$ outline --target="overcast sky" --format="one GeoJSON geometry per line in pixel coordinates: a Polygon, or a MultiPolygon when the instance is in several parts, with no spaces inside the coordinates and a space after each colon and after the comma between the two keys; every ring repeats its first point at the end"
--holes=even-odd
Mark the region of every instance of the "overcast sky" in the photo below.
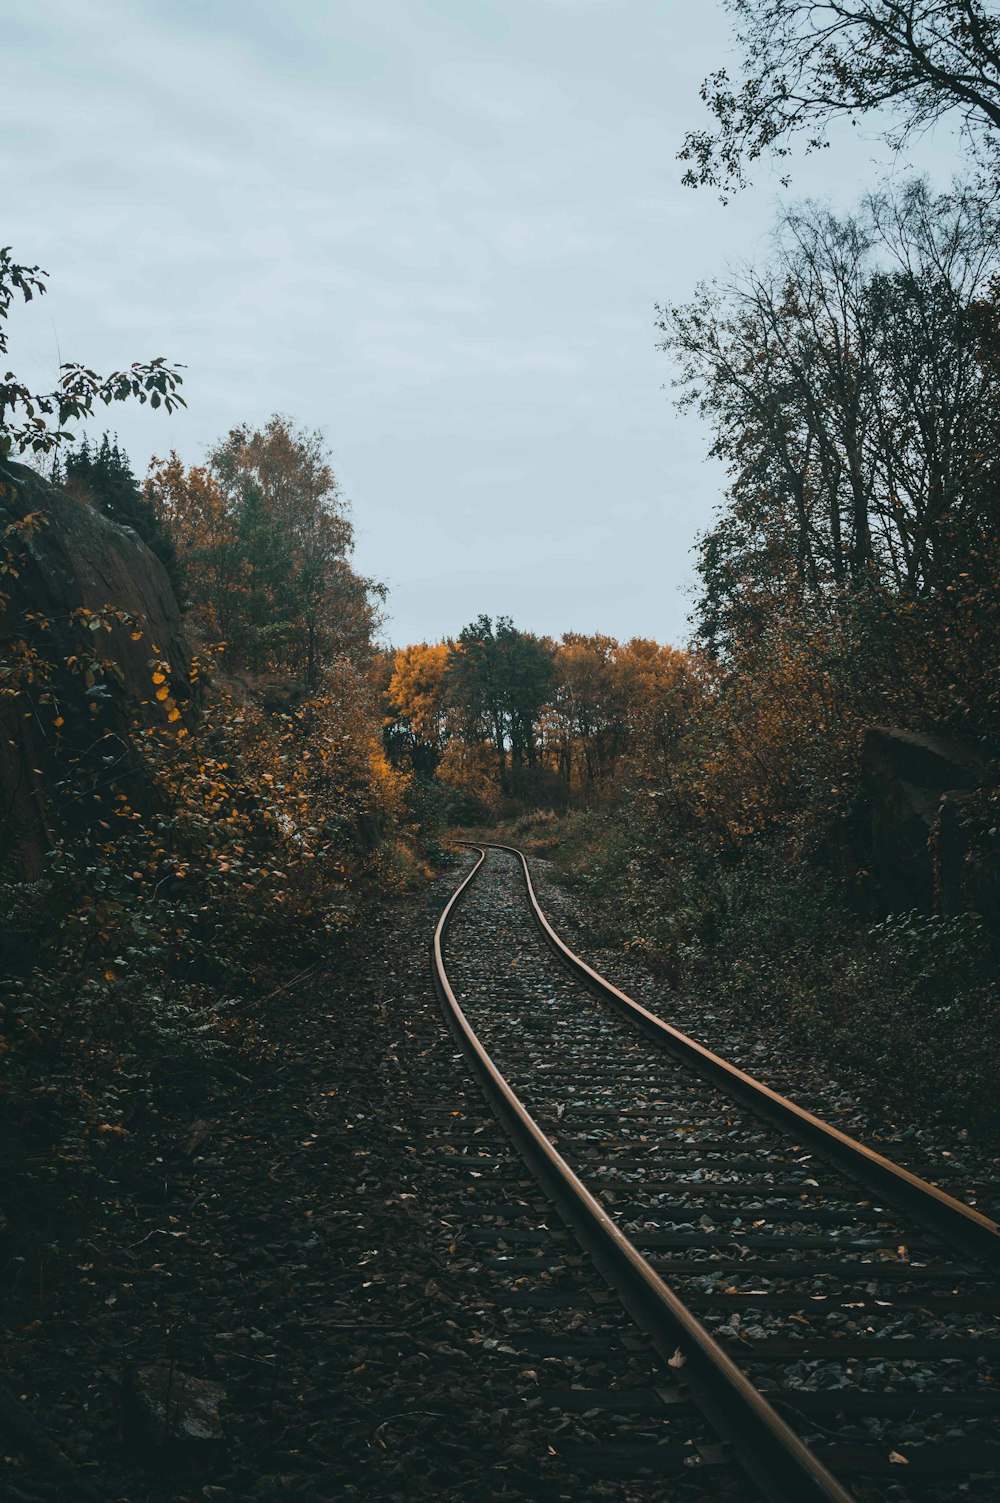
{"type": "MultiPolygon", "coordinates": [[[[672,412],[668,358],[656,351],[653,304],[687,299],[699,279],[764,252],[781,191],[773,173],[729,205],[682,187],[676,154],[686,130],[704,121],[699,82],[728,59],[729,26],[718,0],[182,0],[5,0],[1,243],[50,272],[50,294],[14,317],[11,362],[21,377],[51,387],[61,359],[81,359],[100,370],[157,354],[185,363],[186,412],[170,417],[125,405],[107,411],[138,471],[173,447],[191,464],[235,422],[261,423],[275,409],[326,432],[357,528],[357,565],[390,586],[388,638],[397,643],[454,634],[480,611],[509,614],[524,628],[684,640],[695,534],[708,524],[725,478],[705,457],[710,437],[696,417],[672,412]]],[[[887,169],[888,151],[862,134],[841,131],[827,154],[797,162],[793,190],[847,207],[887,169]]],[[[912,160],[942,183],[960,163],[949,139],[923,145],[912,160]]]]}

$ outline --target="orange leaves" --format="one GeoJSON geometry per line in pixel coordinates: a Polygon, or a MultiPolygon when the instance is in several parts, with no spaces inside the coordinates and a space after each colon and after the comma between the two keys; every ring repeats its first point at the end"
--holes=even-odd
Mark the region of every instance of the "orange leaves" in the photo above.
{"type": "Polygon", "coordinates": [[[388,697],[397,717],[407,721],[414,734],[421,740],[436,745],[441,738],[443,714],[443,685],[450,655],[454,649],[451,644],[443,642],[436,644],[418,643],[396,651],[388,692],[388,697]]]}
{"type": "Polygon", "coordinates": [[[622,644],[608,636],[567,633],[555,647],[556,694],[542,721],[569,789],[610,785],[623,763],[645,775],[661,775],[663,753],[682,733],[698,697],[694,662],[686,654],[639,637],[622,644]]]}

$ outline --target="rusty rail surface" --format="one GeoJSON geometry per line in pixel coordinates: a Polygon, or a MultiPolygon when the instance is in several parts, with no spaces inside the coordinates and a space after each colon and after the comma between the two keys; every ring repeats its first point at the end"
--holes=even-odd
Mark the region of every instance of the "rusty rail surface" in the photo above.
{"type": "MultiPolygon", "coordinates": [[[[478,860],[449,899],[436,926],[431,946],[434,982],[454,1034],[481,1087],[521,1155],[576,1237],[666,1364],[682,1353],[685,1377],[700,1408],[771,1503],[854,1503],[848,1492],[778,1414],[675,1293],[667,1286],[563,1159],[504,1078],[470,1026],[449,982],[443,955],[444,937],[459,903],[485,861],[485,849],[465,843],[478,852],[478,860]]],[[[556,938],[533,899],[533,911],[542,918],[546,934],[556,938]]],[[[588,975],[600,981],[595,972],[573,957],[588,975]]],[[[573,953],[556,941],[569,957],[573,953]]]]}
{"type": "Polygon", "coordinates": [[[497,844],[485,846],[515,855],[521,863],[529,902],[535,922],[560,960],[587,986],[626,1015],[631,1022],[658,1045],[748,1107],[806,1143],[853,1178],[878,1191],[888,1201],[906,1211],[962,1253],[993,1268],[1000,1267],[1000,1224],[844,1133],[742,1071],[648,1010],[610,983],[570,949],[553,929],[536,898],[526,857],[518,848],[497,844]]]}

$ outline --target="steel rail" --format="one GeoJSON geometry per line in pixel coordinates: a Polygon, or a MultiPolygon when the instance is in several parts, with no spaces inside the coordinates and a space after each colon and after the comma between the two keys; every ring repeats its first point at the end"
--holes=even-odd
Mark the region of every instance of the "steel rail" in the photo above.
{"type": "Polygon", "coordinates": [[[486,1097],[517,1148],[575,1236],[664,1361],[676,1368],[680,1352],[686,1383],[709,1422],[732,1446],[734,1455],[772,1503],[855,1503],[852,1497],[772,1407],[681,1300],[656,1273],[560,1155],[511,1088],[473,1031],[452,989],[444,963],[444,939],[455,911],[486,859],[485,848],[472,846],[479,859],[450,897],[436,925],[431,947],[433,979],[450,1025],[486,1097]]]}
{"type": "Polygon", "coordinates": [[[484,843],[486,849],[502,850],[517,857],[521,864],[532,914],[545,939],[562,962],[592,990],[613,1004],[654,1042],[737,1099],[836,1163],[840,1168],[928,1226],[952,1246],[993,1268],[1000,1267],[1000,1224],[812,1114],[727,1061],[642,1006],[603,977],[566,945],[549,923],[536,897],[526,857],[517,847],[484,843]]]}

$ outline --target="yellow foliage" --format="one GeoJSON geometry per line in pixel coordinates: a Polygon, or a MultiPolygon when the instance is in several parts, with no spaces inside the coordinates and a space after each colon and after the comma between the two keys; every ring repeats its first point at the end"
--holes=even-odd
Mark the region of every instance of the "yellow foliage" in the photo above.
{"type": "Polygon", "coordinates": [[[487,806],[492,804],[496,795],[496,780],[494,759],[486,745],[469,743],[457,737],[450,741],[444,751],[437,773],[442,782],[470,795],[487,806]]]}
{"type": "Polygon", "coordinates": [[[452,647],[443,642],[436,644],[417,643],[396,651],[388,691],[389,701],[397,716],[407,722],[416,737],[431,745],[439,745],[442,735],[443,723],[442,689],[452,647]]]}

